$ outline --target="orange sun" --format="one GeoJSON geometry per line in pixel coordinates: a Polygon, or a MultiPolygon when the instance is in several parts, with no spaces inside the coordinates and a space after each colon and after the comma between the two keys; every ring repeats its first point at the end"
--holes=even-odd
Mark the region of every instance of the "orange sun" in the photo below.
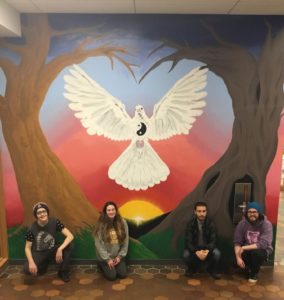
{"type": "Polygon", "coordinates": [[[151,219],[163,214],[163,211],[158,207],[147,201],[141,200],[133,200],[126,203],[119,208],[119,211],[122,217],[123,217],[130,220],[134,220],[137,224],[138,225],[143,221],[151,219]]]}

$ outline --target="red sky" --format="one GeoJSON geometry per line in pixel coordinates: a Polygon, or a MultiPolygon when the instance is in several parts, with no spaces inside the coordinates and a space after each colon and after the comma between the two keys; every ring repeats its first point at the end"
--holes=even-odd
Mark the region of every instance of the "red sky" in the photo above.
{"type": "MultiPolygon", "coordinates": [[[[145,191],[130,191],[118,185],[107,177],[107,173],[109,166],[123,151],[127,146],[129,142],[115,142],[100,136],[89,136],[77,120],[73,122],[73,126],[64,134],[65,138],[58,139],[53,150],[69,171],[79,183],[86,196],[99,211],[106,200],[113,200],[120,206],[131,200],[146,200],[159,207],[162,211],[167,212],[175,208],[180,201],[196,186],[204,172],[210,166],[224,153],[230,138],[222,136],[209,120],[199,118],[189,135],[180,135],[164,141],[151,142],[152,146],[167,165],[171,172],[166,182],[157,185],[145,191]]],[[[278,153],[272,165],[267,179],[267,213],[269,218],[275,223],[277,218],[276,213],[277,209],[280,180],[281,157],[284,141],[284,125],[280,132],[278,153]]],[[[4,181],[8,225],[12,226],[21,222],[23,211],[16,186],[16,181],[10,163],[6,161],[4,181]]]]}

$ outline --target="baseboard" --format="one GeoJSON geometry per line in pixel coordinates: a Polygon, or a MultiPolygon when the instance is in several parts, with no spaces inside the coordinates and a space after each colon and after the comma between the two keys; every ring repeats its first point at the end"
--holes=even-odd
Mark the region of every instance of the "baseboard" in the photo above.
{"type": "MultiPolygon", "coordinates": [[[[157,260],[137,259],[127,259],[127,264],[132,265],[185,265],[185,262],[181,259],[161,259],[157,260]]],[[[95,265],[97,264],[97,260],[95,259],[73,259],[70,264],[77,265],[95,265]]],[[[11,265],[19,265],[24,264],[25,260],[26,259],[11,259],[7,262],[11,265]]],[[[267,261],[262,265],[267,266],[274,266],[274,262],[272,261],[267,261]]],[[[231,265],[234,267],[235,264],[231,265]]]]}
{"type": "MultiPolygon", "coordinates": [[[[133,265],[184,265],[184,261],[181,259],[166,259],[152,260],[142,259],[144,260],[134,259],[127,259],[127,263],[133,265]]],[[[95,259],[73,259],[71,263],[77,265],[93,265],[97,264],[97,260],[95,259]]],[[[19,265],[24,264],[25,260],[26,259],[10,259],[9,262],[10,265],[19,265]]]]}

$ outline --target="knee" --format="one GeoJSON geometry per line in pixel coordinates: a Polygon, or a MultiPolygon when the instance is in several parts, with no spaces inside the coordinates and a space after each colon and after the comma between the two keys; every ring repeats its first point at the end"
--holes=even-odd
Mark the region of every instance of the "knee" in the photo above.
{"type": "Polygon", "coordinates": [[[112,272],[114,273],[104,273],[105,278],[110,281],[112,281],[116,280],[117,276],[116,273],[112,272]]]}
{"type": "Polygon", "coordinates": [[[124,273],[118,273],[117,276],[118,277],[121,279],[123,279],[127,277],[127,273],[126,272],[124,273]]]}
{"type": "Polygon", "coordinates": [[[214,248],[212,252],[212,254],[215,261],[220,260],[221,254],[220,250],[218,248],[214,248]]]}
{"type": "Polygon", "coordinates": [[[183,258],[186,260],[188,260],[190,257],[190,251],[187,249],[185,249],[183,254],[183,258]]]}
{"type": "Polygon", "coordinates": [[[127,277],[127,269],[126,268],[121,270],[117,270],[117,277],[121,279],[123,279],[127,277]]]}
{"type": "Polygon", "coordinates": [[[103,274],[104,276],[107,280],[112,281],[116,280],[117,276],[117,272],[115,268],[114,269],[110,269],[108,268],[102,267],[103,274]]]}

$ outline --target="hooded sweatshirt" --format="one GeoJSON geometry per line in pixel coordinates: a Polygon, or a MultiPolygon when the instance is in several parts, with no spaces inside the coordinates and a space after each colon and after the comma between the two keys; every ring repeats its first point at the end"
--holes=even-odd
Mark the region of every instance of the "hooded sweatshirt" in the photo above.
{"type": "Polygon", "coordinates": [[[268,255],[273,251],[272,244],[273,234],[273,230],[272,225],[265,215],[260,215],[259,219],[254,223],[249,222],[245,217],[240,221],[235,230],[234,237],[234,244],[237,244],[243,246],[247,245],[256,244],[258,249],[265,249],[268,255]]]}

